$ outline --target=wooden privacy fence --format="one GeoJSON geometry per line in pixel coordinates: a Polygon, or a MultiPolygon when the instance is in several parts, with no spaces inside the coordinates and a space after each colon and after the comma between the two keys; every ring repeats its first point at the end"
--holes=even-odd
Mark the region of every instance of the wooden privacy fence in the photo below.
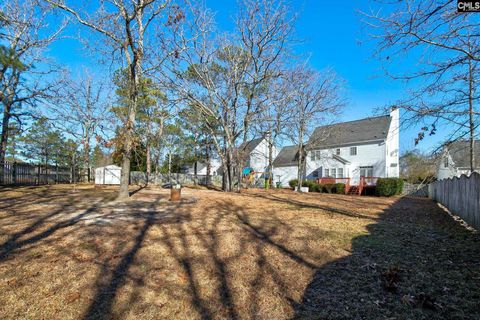
{"type": "Polygon", "coordinates": [[[456,177],[437,181],[429,185],[429,197],[445,206],[453,213],[459,216],[471,226],[480,231],[480,173],[474,172],[469,176],[463,175],[458,178],[456,177]]]}
{"type": "Polygon", "coordinates": [[[67,167],[50,166],[29,164],[27,163],[5,162],[0,164],[0,185],[35,185],[59,183],[70,183],[72,180],[71,169],[67,167]]]}

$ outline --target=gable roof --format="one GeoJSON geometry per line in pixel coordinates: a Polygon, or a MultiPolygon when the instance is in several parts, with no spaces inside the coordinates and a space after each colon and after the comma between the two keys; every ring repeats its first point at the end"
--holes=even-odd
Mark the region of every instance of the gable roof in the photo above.
{"type": "Polygon", "coordinates": [[[239,147],[239,150],[243,151],[244,150],[246,154],[250,154],[262,141],[265,138],[263,137],[259,138],[257,138],[246,142],[241,144],[239,147]]]}
{"type": "Polygon", "coordinates": [[[275,159],[274,158],[273,165],[275,167],[282,167],[295,166],[297,165],[298,157],[298,146],[286,146],[281,149],[281,150],[275,159]]]}
{"type": "Polygon", "coordinates": [[[307,149],[319,148],[317,147],[323,148],[372,141],[385,140],[387,137],[391,121],[391,117],[387,115],[385,116],[374,117],[351,121],[317,127],[311,136],[307,144],[307,149]]]}
{"type": "MultiPolygon", "coordinates": [[[[456,168],[470,168],[470,145],[468,140],[461,140],[450,143],[447,148],[456,168]]],[[[478,168],[480,167],[480,140],[474,140],[474,155],[475,167],[478,168]]]]}

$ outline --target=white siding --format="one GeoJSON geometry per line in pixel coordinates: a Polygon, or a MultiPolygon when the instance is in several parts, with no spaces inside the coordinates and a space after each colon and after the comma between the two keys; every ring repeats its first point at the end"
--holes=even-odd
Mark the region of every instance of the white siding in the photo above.
{"type": "MultiPolygon", "coordinates": [[[[264,172],[267,170],[268,166],[269,153],[268,148],[268,143],[266,139],[263,139],[250,154],[247,162],[247,166],[251,167],[256,172],[264,172]]],[[[273,146],[273,158],[274,160],[278,153],[276,148],[273,146]]]]}
{"type": "Polygon", "coordinates": [[[291,166],[287,167],[275,167],[273,170],[273,176],[274,184],[279,181],[281,182],[281,186],[285,188],[290,186],[288,185],[289,181],[297,178],[297,167],[295,166],[291,166]]]}
{"type": "Polygon", "coordinates": [[[313,172],[318,169],[323,176],[325,168],[333,169],[344,168],[344,177],[351,177],[351,184],[358,184],[360,176],[360,166],[373,166],[373,175],[377,177],[386,177],[386,168],[385,159],[386,155],[384,142],[380,142],[380,143],[353,145],[340,147],[340,157],[350,162],[349,164],[343,164],[332,157],[334,155],[337,148],[334,148],[321,150],[321,158],[312,161],[311,156],[311,151],[308,152],[306,162],[306,175],[307,179],[315,179],[313,172]],[[357,155],[350,155],[350,147],[352,147],[357,146],[357,155]]]}
{"type": "Polygon", "coordinates": [[[390,114],[391,118],[391,122],[386,141],[386,159],[385,163],[386,167],[386,177],[399,177],[399,122],[399,108],[392,110],[390,114]]]}

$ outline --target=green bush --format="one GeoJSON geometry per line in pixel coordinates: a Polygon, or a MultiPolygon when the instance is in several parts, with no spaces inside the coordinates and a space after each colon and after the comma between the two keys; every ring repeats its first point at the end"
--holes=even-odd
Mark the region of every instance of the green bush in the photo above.
{"type": "Polygon", "coordinates": [[[311,188],[313,183],[315,182],[309,180],[305,180],[303,181],[302,182],[302,187],[307,187],[311,188]]]}
{"type": "Polygon", "coordinates": [[[341,183],[337,183],[336,186],[336,193],[339,194],[345,194],[345,184],[341,183]]]}
{"type": "Polygon", "coordinates": [[[323,191],[324,193],[324,184],[316,184],[316,192],[322,193],[323,191]]]}
{"type": "Polygon", "coordinates": [[[308,180],[306,180],[302,182],[302,186],[304,187],[308,187],[310,192],[319,192],[319,185],[314,181],[308,180]]]}
{"type": "Polygon", "coordinates": [[[298,184],[298,179],[293,179],[289,181],[289,185],[293,190],[298,184]]]}
{"type": "Polygon", "coordinates": [[[324,192],[329,193],[336,193],[336,184],[334,183],[327,183],[329,184],[324,184],[323,188],[324,192]]]}
{"type": "Polygon", "coordinates": [[[403,191],[404,184],[404,180],[400,178],[396,178],[398,179],[397,186],[397,194],[401,194],[403,191]]]}
{"type": "Polygon", "coordinates": [[[319,184],[314,182],[311,187],[310,191],[313,192],[322,192],[322,185],[319,184]]]}
{"type": "Polygon", "coordinates": [[[387,197],[402,193],[404,183],[402,179],[398,178],[380,178],[377,180],[376,189],[376,194],[379,196],[385,196],[387,197]]]}

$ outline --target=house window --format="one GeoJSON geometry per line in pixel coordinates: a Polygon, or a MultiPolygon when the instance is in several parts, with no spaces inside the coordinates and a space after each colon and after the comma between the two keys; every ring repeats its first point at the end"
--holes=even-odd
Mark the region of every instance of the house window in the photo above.
{"type": "Polygon", "coordinates": [[[335,178],[336,176],[336,170],[337,169],[334,168],[330,169],[331,173],[331,177],[335,178]]]}
{"type": "Polygon", "coordinates": [[[343,178],[344,177],[343,174],[343,168],[338,168],[338,173],[337,178],[343,178]]]}
{"type": "Polygon", "coordinates": [[[351,147],[350,150],[350,155],[354,156],[357,155],[357,147],[351,147]]]}
{"type": "Polygon", "coordinates": [[[373,166],[362,166],[364,167],[360,167],[360,176],[367,177],[372,177],[373,175],[373,166]]]}
{"type": "Polygon", "coordinates": [[[325,170],[325,175],[323,176],[327,177],[330,177],[330,173],[329,169],[325,169],[324,172],[325,170]]]}
{"type": "Polygon", "coordinates": [[[338,148],[336,150],[336,155],[339,156],[340,156],[341,152],[341,150],[342,149],[338,148]]]}
{"type": "Polygon", "coordinates": [[[315,150],[312,150],[310,155],[311,161],[315,161],[315,150]]]}
{"type": "Polygon", "coordinates": [[[449,161],[448,157],[445,157],[444,160],[444,167],[447,168],[449,167],[449,161]]]}

